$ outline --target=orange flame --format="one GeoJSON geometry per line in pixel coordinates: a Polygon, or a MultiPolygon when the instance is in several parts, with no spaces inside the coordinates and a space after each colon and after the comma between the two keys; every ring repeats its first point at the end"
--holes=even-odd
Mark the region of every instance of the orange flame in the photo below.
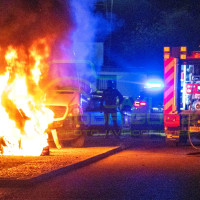
{"type": "Polygon", "coordinates": [[[5,55],[6,67],[6,72],[0,76],[0,138],[3,138],[4,144],[0,144],[0,153],[4,155],[30,155],[37,156],[41,154],[44,147],[48,146],[46,128],[47,130],[49,124],[53,122],[54,114],[51,110],[45,107],[45,96],[39,86],[39,83],[42,77],[42,71],[48,68],[47,60],[50,54],[50,48],[47,39],[40,39],[33,42],[32,46],[27,50],[22,47],[15,48],[11,46],[7,47],[5,55]]]}

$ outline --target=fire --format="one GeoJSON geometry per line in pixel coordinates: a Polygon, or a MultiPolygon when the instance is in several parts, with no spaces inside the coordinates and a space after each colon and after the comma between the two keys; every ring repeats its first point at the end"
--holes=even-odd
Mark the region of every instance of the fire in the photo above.
{"type": "Polygon", "coordinates": [[[5,52],[5,62],[6,64],[4,73],[0,75],[0,137],[1,141],[0,148],[0,153],[4,155],[30,155],[37,156],[41,154],[44,147],[48,146],[46,128],[47,130],[49,124],[53,122],[54,116],[53,112],[45,106],[45,95],[39,86],[39,83],[42,77],[44,71],[46,71],[48,67],[47,60],[49,58],[50,52],[49,43],[47,39],[39,39],[34,42],[28,50],[23,47],[18,47],[8,46],[5,52]]]}

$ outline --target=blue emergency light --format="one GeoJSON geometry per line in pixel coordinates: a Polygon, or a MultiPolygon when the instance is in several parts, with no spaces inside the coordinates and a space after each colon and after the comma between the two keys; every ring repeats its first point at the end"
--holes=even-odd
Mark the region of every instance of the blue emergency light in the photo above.
{"type": "Polygon", "coordinates": [[[153,80],[146,82],[144,88],[151,89],[162,89],[164,86],[163,82],[159,80],[153,80]]]}

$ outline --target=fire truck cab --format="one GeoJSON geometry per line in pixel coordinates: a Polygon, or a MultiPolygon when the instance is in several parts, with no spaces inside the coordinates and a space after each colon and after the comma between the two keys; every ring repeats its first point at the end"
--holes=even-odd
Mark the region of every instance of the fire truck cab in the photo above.
{"type": "Polygon", "coordinates": [[[200,51],[187,52],[187,47],[164,47],[164,79],[165,83],[164,96],[164,128],[166,136],[166,143],[172,143],[177,144],[181,142],[187,143],[187,137],[189,132],[197,136],[200,136],[200,51]]]}

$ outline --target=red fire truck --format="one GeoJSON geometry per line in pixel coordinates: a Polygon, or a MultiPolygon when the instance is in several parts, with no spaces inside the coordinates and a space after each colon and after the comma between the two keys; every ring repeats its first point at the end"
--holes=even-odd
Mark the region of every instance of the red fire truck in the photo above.
{"type": "Polygon", "coordinates": [[[174,47],[172,48],[168,47],[164,47],[164,78],[165,82],[164,99],[164,126],[166,137],[166,142],[171,143],[177,144],[180,142],[186,142],[188,137],[188,133],[190,133],[197,136],[200,135],[200,51],[187,52],[187,47],[174,47]]]}

